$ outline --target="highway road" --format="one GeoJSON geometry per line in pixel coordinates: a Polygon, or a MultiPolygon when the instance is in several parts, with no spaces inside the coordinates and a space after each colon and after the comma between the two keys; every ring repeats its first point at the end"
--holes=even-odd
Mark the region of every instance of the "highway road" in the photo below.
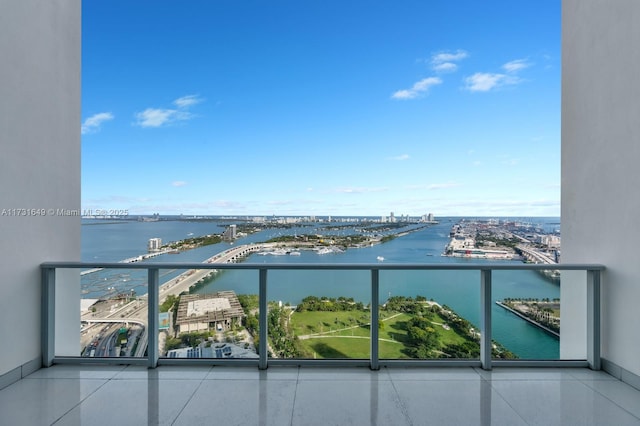
{"type": "MultiPolygon", "coordinates": [[[[110,340],[111,333],[105,331],[105,323],[112,323],[106,327],[119,329],[123,324],[133,322],[142,324],[142,331],[137,333],[135,337],[139,339],[135,354],[131,354],[136,357],[144,356],[148,341],[148,296],[144,295],[135,300],[131,301],[118,309],[103,316],[96,317],[90,313],[83,316],[84,321],[90,320],[94,325],[84,328],[81,339],[81,345],[85,349],[85,354],[91,354],[95,348],[94,356],[120,356],[119,349],[116,355],[115,347],[119,347],[119,342],[115,342],[116,335],[110,340]],[[95,340],[99,340],[98,344],[94,345],[95,340]],[[119,322],[113,324],[114,320],[119,322]]],[[[216,270],[206,269],[191,269],[161,284],[159,290],[159,299],[161,305],[170,295],[177,296],[183,292],[188,292],[190,287],[207,276],[213,274],[216,270]]],[[[269,246],[260,244],[238,246],[228,249],[211,257],[202,263],[219,264],[234,262],[240,258],[269,246]]]]}

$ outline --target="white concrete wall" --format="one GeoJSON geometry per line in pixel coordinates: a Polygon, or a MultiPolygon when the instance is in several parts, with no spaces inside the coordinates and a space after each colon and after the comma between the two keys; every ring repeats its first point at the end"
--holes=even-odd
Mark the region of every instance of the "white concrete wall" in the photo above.
{"type": "MultiPolygon", "coordinates": [[[[564,263],[581,262],[604,263],[607,267],[602,295],[603,322],[602,333],[602,356],[635,375],[640,375],[640,251],[637,244],[640,220],[640,0],[563,0],[562,81],[562,259],[564,263]]],[[[562,321],[562,333],[571,332],[562,321]]],[[[563,306],[569,294],[562,291],[563,306]]]]}
{"type": "MultiPolygon", "coordinates": [[[[3,345],[0,360],[0,376],[5,375],[40,357],[40,263],[47,260],[80,260],[80,218],[56,216],[49,209],[80,209],[80,53],[81,31],[80,0],[0,0],[0,341],[3,345]],[[14,212],[10,209],[44,209],[46,216],[25,216],[14,212]]],[[[78,282],[72,282],[70,289],[78,299],[78,282]]]]}

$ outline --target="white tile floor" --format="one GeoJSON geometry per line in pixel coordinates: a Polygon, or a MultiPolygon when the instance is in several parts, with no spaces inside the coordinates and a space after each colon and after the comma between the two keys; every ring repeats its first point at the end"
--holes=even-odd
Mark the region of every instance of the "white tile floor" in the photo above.
{"type": "Polygon", "coordinates": [[[595,372],[585,369],[495,369],[491,372],[470,368],[388,368],[376,372],[363,368],[272,367],[263,372],[255,368],[221,367],[160,367],[152,371],[142,367],[96,367],[59,365],[47,369],[42,369],[0,391],[0,425],[146,425],[150,424],[185,425],[221,424],[226,425],[546,425],[640,425],[640,392],[603,372],[595,372]]]}

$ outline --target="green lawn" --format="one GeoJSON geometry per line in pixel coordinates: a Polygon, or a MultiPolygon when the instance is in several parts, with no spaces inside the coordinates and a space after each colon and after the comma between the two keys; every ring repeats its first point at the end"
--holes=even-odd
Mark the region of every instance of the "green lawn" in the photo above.
{"type": "MultiPolygon", "coordinates": [[[[291,317],[291,325],[296,336],[302,336],[300,343],[314,358],[339,358],[368,359],[370,350],[369,312],[354,311],[323,312],[319,311],[294,312],[291,317]]],[[[409,358],[405,352],[406,332],[406,322],[412,318],[410,314],[387,312],[381,312],[382,326],[379,332],[380,341],[379,346],[379,354],[381,359],[390,359],[409,358]]],[[[446,331],[441,325],[433,324],[439,334],[442,345],[465,342],[464,338],[451,329],[446,331]]],[[[432,322],[439,323],[445,323],[437,314],[432,322]]]]}
{"type": "MultiPolygon", "coordinates": [[[[334,312],[309,311],[305,312],[295,312],[291,317],[291,322],[295,335],[299,336],[304,335],[329,332],[350,327],[357,327],[361,328],[370,321],[369,313],[360,311],[342,311],[334,312]]],[[[358,335],[369,336],[368,325],[365,331],[358,335]]]]}
{"type": "MultiPolygon", "coordinates": [[[[340,358],[363,359],[369,359],[370,349],[370,339],[367,337],[354,338],[346,336],[344,337],[339,337],[317,338],[301,341],[306,349],[313,353],[315,358],[340,358]]],[[[404,345],[400,343],[396,343],[381,341],[379,345],[380,359],[390,359],[407,358],[407,355],[403,354],[404,345]]]]}

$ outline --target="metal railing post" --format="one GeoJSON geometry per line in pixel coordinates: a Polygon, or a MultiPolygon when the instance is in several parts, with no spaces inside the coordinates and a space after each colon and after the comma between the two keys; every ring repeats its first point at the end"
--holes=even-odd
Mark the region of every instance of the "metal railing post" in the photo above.
{"type": "Polygon", "coordinates": [[[483,370],[491,370],[492,348],[491,323],[491,301],[492,271],[489,269],[481,269],[481,282],[480,331],[481,335],[480,346],[480,359],[483,370]]]}
{"type": "Polygon", "coordinates": [[[601,332],[600,303],[600,286],[601,272],[598,270],[587,270],[587,359],[589,366],[592,370],[601,370],[601,355],[600,351],[601,341],[600,330],[601,332]]]}
{"type": "Polygon", "coordinates": [[[150,267],[148,270],[148,327],[147,332],[148,340],[148,368],[156,368],[158,363],[159,355],[159,345],[158,341],[159,321],[159,268],[150,267]]]}
{"type": "Polygon", "coordinates": [[[48,367],[52,366],[55,353],[55,268],[44,267],[41,271],[42,286],[41,321],[41,340],[42,362],[42,367],[48,367]]]}
{"type": "Polygon", "coordinates": [[[259,271],[259,369],[264,370],[268,368],[268,337],[267,318],[268,314],[267,293],[267,268],[260,268],[259,271]]]}
{"type": "Polygon", "coordinates": [[[379,370],[380,366],[379,365],[379,269],[371,269],[371,315],[370,338],[370,366],[371,370],[379,370]]]}

